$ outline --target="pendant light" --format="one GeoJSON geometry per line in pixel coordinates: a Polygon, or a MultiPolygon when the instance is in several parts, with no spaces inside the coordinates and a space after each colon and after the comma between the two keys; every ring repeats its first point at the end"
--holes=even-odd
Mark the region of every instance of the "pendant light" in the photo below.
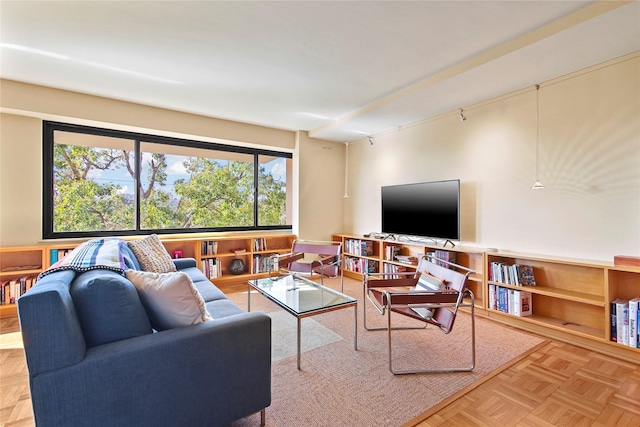
{"type": "Polygon", "coordinates": [[[539,92],[540,84],[535,84],[536,90],[536,179],[535,183],[530,187],[535,190],[545,189],[544,185],[540,182],[539,177],[539,92]]]}

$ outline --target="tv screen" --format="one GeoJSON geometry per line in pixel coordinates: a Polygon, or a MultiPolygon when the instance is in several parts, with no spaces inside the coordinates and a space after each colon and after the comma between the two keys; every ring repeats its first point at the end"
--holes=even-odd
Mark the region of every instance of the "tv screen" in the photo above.
{"type": "Polygon", "coordinates": [[[442,181],[388,186],[381,187],[382,211],[382,232],[386,234],[396,234],[426,237],[434,239],[460,240],[460,180],[454,180],[442,181]]]}

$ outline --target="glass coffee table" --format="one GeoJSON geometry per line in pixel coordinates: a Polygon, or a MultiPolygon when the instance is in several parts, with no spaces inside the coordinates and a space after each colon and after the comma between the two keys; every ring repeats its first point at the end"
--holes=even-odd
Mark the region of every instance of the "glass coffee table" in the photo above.
{"type": "Polygon", "coordinates": [[[301,319],[307,317],[327,312],[350,307],[354,307],[354,349],[357,350],[357,299],[344,294],[301,276],[293,274],[292,275],[273,277],[247,281],[249,285],[248,294],[248,311],[250,311],[251,292],[252,288],[260,293],[297,318],[297,366],[300,370],[301,338],[301,319]]]}

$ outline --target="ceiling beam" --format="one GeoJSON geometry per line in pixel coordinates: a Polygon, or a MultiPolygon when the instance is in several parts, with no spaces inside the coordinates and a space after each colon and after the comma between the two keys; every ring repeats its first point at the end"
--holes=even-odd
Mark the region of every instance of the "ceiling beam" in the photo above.
{"type": "Polygon", "coordinates": [[[615,1],[599,0],[594,3],[516,38],[493,48],[417,82],[409,85],[330,121],[309,131],[309,136],[321,138],[322,133],[347,122],[421,91],[461,74],[528,46],[601,15],[633,2],[634,0],[615,1]]]}

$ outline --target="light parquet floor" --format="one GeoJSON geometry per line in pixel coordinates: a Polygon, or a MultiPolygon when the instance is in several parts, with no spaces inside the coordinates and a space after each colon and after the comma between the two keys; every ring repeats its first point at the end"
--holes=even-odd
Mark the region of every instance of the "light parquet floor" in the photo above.
{"type": "Polygon", "coordinates": [[[640,363],[629,363],[567,344],[551,341],[546,345],[453,402],[424,419],[415,427],[452,426],[511,426],[526,427],[561,426],[640,426],[640,363]]]}
{"type": "MultiPolygon", "coordinates": [[[[551,341],[545,345],[465,394],[454,399],[450,403],[441,404],[421,417],[421,421],[413,424],[417,427],[448,426],[509,426],[532,427],[555,426],[634,426],[640,426],[640,360],[635,364],[622,361],[567,344],[551,341]]],[[[0,319],[0,427],[33,427],[34,423],[31,407],[27,369],[23,351],[15,343],[19,338],[19,326],[16,318],[0,319]]]]}

